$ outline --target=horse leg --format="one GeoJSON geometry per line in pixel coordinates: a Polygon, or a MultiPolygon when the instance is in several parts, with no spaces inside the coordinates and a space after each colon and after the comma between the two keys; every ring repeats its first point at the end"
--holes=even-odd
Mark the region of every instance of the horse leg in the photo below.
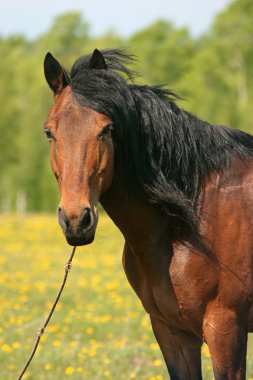
{"type": "Polygon", "coordinates": [[[201,369],[201,349],[202,341],[195,336],[173,327],[160,320],[151,317],[151,321],[153,330],[165,360],[171,379],[172,380],[202,380],[201,369]]]}
{"type": "Polygon", "coordinates": [[[247,339],[247,322],[246,318],[247,312],[240,314],[244,314],[243,319],[238,317],[237,313],[233,310],[221,307],[219,304],[214,307],[209,307],[205,316],[203,330],[205,339],[208,345],[212,361],[214,372],[215,380],[241,380],[245,379],[246,365],[247,339]]]}

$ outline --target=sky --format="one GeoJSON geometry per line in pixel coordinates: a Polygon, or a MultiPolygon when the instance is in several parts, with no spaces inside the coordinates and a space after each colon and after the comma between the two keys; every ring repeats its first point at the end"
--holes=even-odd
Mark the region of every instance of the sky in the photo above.
{"type": "Polygon", "coordinates": [[[55,16],[70,11],[81,11],[85,20],[89,22],[91,26],[91,32],[93,36],[101,35],[110,28],[116,29],[122,37],[126,37],[148,25],[159,18],[163,18],[173,21],[176,26],[188,26],[192,34],[196,36],[206,31],[210,25],[215,15],[224,9],[232,0],[126,0],[122,1],[110,0],[44,0],[40,1],[32,0],[0,0],[0,34],[5,36],[11,34],[21,33],[32,39],[48,30],[55,16]]]}

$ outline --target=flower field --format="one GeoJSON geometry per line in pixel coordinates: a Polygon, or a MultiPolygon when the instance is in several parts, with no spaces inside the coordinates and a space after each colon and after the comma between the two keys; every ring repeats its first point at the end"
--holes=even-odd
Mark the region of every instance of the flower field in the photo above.
{"type": "MultiPolygon", "coordinates": [[[[121,265],[122,237],[106,216],[101,214],[96,240],[93,245],[77,249],[70,275],[62,297],[53,317],[42,339],[38,350],[25,378],[30,380],[81,379],[98,380],[102,379],[125,380],[131,379],[160,380],[168,378],[163,360],[150,328],[149,319],[136,296],[128,284],[121,265]]],[[[71,249],[65,241],[55,216],[40,216],[23,217],[5,216],[0,219],[0,239],[1,243],[0,258],[1,269],[0,274],[1,299],[0,306],[0,380],[16,380],[31,351],[38,329],[42,325],[55,297],[63,277],[65,263],[69,256],[71,249]]],[[[207,346],[203,347],[203,367],[205,380],[213,378],[207,346]]],[[[249,372],[252,371],[252,353],[249,353],[249,372]]]]}

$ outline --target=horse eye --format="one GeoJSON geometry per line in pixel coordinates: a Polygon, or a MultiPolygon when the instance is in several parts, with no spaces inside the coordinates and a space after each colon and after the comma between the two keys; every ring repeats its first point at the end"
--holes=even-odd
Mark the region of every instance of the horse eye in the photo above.
{"type": "Polygon", "coordinates": [[[99,135],[99,138],[102,139],[108,137],[113,129],[113,125],[111,124],[109,125],[107,125],[102,131],[99,135]]]}
{"type": "Polygon", "coordinates": [[[46,135],[47,139],[51,140],[54,136],[53,135],[50,129],[46,128],[45,130],[44,128],[44,132],[46,135]]]}

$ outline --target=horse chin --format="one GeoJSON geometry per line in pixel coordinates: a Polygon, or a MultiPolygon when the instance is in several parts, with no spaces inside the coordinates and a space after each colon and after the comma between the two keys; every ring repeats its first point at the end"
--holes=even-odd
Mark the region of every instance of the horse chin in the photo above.
{"type": "Polygon", "coordinates": [[[86,240],[87,239],[83,239],[67,238],[66,236],[66,239],[69,245],[74,246],[82,246],[91,244],[94,240],[94,236],[90,238],[86,240]]]}
{"type": "Polygon", "coordinates": [[[82,246],[91,244],[94,240],[95,236],[95,233],[91,234],[93,235],[82,235],[77,236],[65,234],[65,237],[69,245],[74,246],[82,246]]]}

